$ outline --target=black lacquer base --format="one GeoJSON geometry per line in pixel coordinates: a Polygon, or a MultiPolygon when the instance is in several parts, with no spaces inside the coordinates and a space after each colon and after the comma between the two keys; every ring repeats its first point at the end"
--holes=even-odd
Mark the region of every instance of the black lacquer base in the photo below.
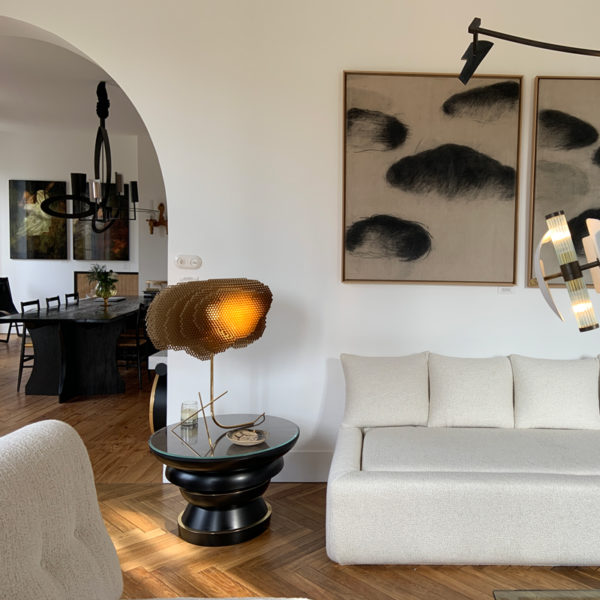
{"type": "Polygon", "coordinates": [[[227,511],[210,511],[190,504],[178,517],[178,531],[181,538],[190,543],[205,546],[223,546],[241,543],[256,537],[268,529],[271,516],[271,505],[260,498],[254,507],[245,506],[227,511]],[[226,524],[221,522],[232,520],[241,523],[247,523],[249,519],[255,512],[263,514],[257,520],[238,528],[219,528],[226,524]]]}
{"type": "Polygon", "coordinates": [[[181,488],[181,493],[189,504],[180,515],[178,521],[180,537],[190,543],[206,546],[221,546],[235,544],[249,540],[259,535],[269,528],[271,513],[271,507],[262,497],[273,477],[283,469],[283,457],[244,461],[244,466],[236,469],[209,472],[205,471],[184,471],[170,466],[165,470],[167,479],[181,488]]]}

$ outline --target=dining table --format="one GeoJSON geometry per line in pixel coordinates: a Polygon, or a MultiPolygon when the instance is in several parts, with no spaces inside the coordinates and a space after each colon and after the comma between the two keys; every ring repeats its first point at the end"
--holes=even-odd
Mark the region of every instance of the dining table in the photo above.
{"type": "Polygon", "coordinates": [[[0,316],[0,323],[24,323],[33,343],[34,359],[30,377],[25,387],[25,394],[57,395],[60,403],[82,396],[101,395],[122,393],[125,389],[125,383],[118,370],[117,357],[117,340],[126,326],[127,319],[135,316],[141,304],[150,302],[143,296],[123,296],[110,298],[106,308],[101,298],[82,298],[78,304],[62,305],[57,308],[18,312],[0,316]]]}

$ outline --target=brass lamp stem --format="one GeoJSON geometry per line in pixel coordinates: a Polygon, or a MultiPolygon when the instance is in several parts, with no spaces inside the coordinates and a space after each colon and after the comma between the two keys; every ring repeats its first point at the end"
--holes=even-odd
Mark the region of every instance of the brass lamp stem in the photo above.
{"type": "Polygon", "coordinates": [[[263,421],[265,417],[265,413],[258,415],[253,421],[232,425],[223,425],[216,419],[214,407],[215,401],[224,396],[227,392],[223,393],[216,398],[214,396],[214,354],[211,354],[210,361],[210,400],[211,416],[214,423],[219,427],[225,429],[233,429],[249,427],[253,426],[263,421]]]}

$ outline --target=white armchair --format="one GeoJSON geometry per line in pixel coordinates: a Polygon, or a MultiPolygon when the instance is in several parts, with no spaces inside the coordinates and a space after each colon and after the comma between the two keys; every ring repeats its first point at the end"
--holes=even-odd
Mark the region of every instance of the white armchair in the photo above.
{"type": "Polygon", "coordinates": [[[0,598],[24,600],[119,600],[123,589],[122,576],[117,554],[103,522],[98,504],[92,469],[85,446],[76,431],[65,423],[58,421],[44,421],[33,424],[0,438],[0,598]]]}

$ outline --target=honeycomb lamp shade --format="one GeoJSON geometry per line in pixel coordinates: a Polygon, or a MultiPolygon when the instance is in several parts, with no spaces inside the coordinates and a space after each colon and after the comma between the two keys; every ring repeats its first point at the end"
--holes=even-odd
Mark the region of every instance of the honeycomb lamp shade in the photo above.
{"type": "Polygon", "coordinates": [[[231,348],[242,348],[262,337],[266,324],[266,317],[272,302],[271,290],[258,280],[240,279],[218,279],[185,282],[167,287],[157,294],[149,307],[146,320],[148,335],[157,349],[182,350],[201,360],[209,360],[216,354],[231,348]]]}

